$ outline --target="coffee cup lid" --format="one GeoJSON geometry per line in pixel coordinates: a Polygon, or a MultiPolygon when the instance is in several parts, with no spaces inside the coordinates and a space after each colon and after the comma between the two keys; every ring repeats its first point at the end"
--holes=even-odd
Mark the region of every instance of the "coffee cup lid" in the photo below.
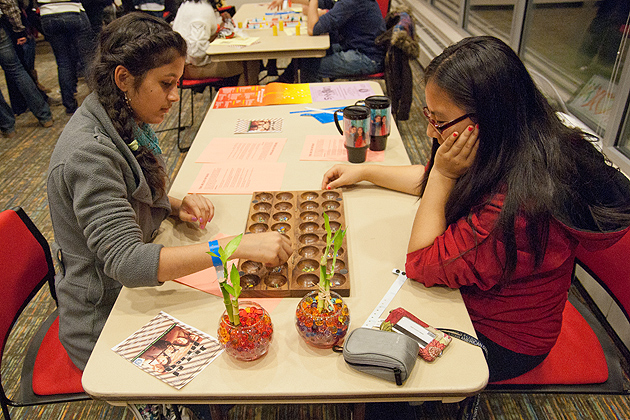
{"type": "Polygon", "coordinates": [[[369,112],[369,108],[365,106],[359,105],[353,105],[344,107],[343,112],[344,117],[355,119],[361,119],[368,118],[369,112]]]}
{"type": "Polygon", "coordinates": [[[373,95],[375,96],[370,96],[365,99],[365,103],[371,108],[374,109],[383,109],[387,108],[391,105],[391,101],[387,96],[381,95],[373,95]]]}

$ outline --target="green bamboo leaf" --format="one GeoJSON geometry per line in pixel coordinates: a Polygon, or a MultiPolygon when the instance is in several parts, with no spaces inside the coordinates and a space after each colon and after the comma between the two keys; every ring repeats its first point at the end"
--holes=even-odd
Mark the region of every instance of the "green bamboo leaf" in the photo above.
{"type": "Polygon", "coordinates": [[[341,247],[343,239],[346,233],[346,230],[342,230],[340,229],[336,231],[333,239],[335,255],[337,254],[337,252],[341,247]]]}
{"type": "Polygon", "coordinates": [[[224,261],[224,265],[226,264],[227,260],[235,252],[241,241],[243,234],[240,234],[234,238],[226,245],[225,250],[226,261],[224,261]]]}
{"type": "Polygon", "coordinates": [[[331,236],[332,234],[328,214],[324,212],[323,217],[324,215],[325,224],[326,236],[326,240],[327,248],[329,247],[332,242],[331,241],[331,236]]]}
{"type": "Polygon", "coordinates": [[[235,264],[233,264],[231,269],[230,276],[230,280],[232,284],[233,292],[231,293],[234,298],[236,299],[240,296],[242,289],[240,285],[240,274],[235,264]]]}
{"type": "Polygon", "coordinates": [[[224,284],[223,282],[223,287],[230,295],[234,296],[234,292],[235,292],[233,287],[225,282],[224,284]]]}

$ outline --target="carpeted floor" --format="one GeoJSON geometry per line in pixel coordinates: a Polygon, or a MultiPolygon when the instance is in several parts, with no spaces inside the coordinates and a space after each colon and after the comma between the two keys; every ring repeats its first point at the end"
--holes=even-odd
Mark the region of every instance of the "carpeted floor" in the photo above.
{"type": "MultiPolygon", "coordinates": [[[[46,129],[39,126],[34,116],[28,112],[19,116],[16,123],[17,136],[10,139],[0,138],[0,210],[18,205],[24,208],[50,242],[53,238],[46,198],[45,176],[50,154],[68,118],[62,105],[52,106],[55,123],[53,127],[46,129]]],[[[565,395],[557,396],[535,395],[483,394],[478,420],[608,419],[630,419],[630,401],[627,396],[579,396],[565,395]]],[[[229,412],[229,420],[314,419],[346,420],[351,418],[351,407],[345,404],[271,405],[236,405],[229,412]]],[[[122,407],[114,407],[99,401],[82,402],[11,410],[13,419],[48,419],[52,420],[91,419],[131,420],[133,416],[122,407]]],[[[28,308],[6,347],[0,375],[9,395],[16,393],[16,387],[11,385],[19,373],[20,357],[27,343],[21,338],[52,310],[53,302],[46,292],[42,292],[28,308]]],[[[421,69],[415,64],[414,103],[409,121],[399,122],[398,126],[412,163],[426,163],[430,147],[425,135],[425,123],[421,113],[422,100],[421,69]]],[[[457,404],[426,403],[412,408],[405,405],[391,405],[384,411],[368,405],[367,419],[407,418],[447,420],[456,418],[457,404]]],[[[59,96],[54,58],[47,43],[42,40],[38,44],[37,67],[41,82],[52,90],[51,96],[59,96]]],[[[175,130],[159,133],[160,142],[166,158],[169,174],[174,177],[184,158],[177,150],[175,130]]],[[[210,91],[195,95],[195,113],[198,117],[193,127],[182,132],[184,143],[192,140],[211,101],[210,91]]],[[[160,128],[172,127],[177,121],[177,109],[173,108],[160,128]]],[[[78,96],[81,101],[89,91],[83,82],[79,86],[78,96]]],[[[185,119],[189,117],[187,92],[184,98],[185,119]]],[[[4,78],[0,76],[0,88],[7,99],[4,78]]],[[[262,83],[270,82],[274,78],[265,78],[262,83]]]]}

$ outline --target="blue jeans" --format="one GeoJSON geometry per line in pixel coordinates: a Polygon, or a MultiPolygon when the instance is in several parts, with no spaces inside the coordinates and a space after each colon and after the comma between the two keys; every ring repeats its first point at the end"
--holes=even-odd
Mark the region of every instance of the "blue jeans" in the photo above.
{"type": "Polygon", "coordinates": [[[306,58],[300,60],[301,78],[302,83],[322,82],[322,78],[338,78],[355,75],[370,74],[382,71],[383,66],[383,62],[376,62],[367,56],[356,50],[352,50],[342,51],[340,44],[333,44],[327,56],[320,58],[306,58]]]}
{"type": "Polygon", "coordinates": [[[53,50],[58,68],[58,78],[62,100],[67,112],[73,112],[78,108],[78,103],[75,97],[77,86],[79,71],[89,65],[93,43],[93,35],[90,23],[86,13],[65,12],[45,15],[41,17],[43,31],[53,50]]]}
{"type": "Polygon", "coordinates": [[[12,110],[5,100],[3,95],[0,90],[0,130],[3,133],[10,133],[15,131],[15,118],[12,110]]]}
{"type": "MultiPolygon", "coordinates": [[[[31,111],[42,124],[52,119],[52,115],[49,106],[41,94],[33,80],[27,72],[17,56],[14,46],[9,36],[3,28],[0,28],[0,65],[4,71],[7,81],[17,88],[25,100],[28,107],[31,111]]],[[[3,105],[7,105],[3,97],[0,106],[0,129],[5,132],[13,130],[15,119],[13,115],[13,111],[7,106],[10,115],[10,119],[8,118],[7,111],[3,105]]]]}
{"type": "MultiPolygon", "coordinates": [[[[33,80],[37,83],[34,75],[35,74],[35,64],[36,42],[33,37],[28,36],[26,42],[22,45],[17,45],[14,38],[13,42],[14,48],[20,61],[33,80]]],[[[8,90],[11,107],[15,115],[19,115],[27,111],[28,107],[26,102],[19,90],[20,89],[7,79],[7,90],[8,90]]],[[[38,85],[38,90],[46,102],[48,98],[45,92],[41,91],[38,85]]]]}

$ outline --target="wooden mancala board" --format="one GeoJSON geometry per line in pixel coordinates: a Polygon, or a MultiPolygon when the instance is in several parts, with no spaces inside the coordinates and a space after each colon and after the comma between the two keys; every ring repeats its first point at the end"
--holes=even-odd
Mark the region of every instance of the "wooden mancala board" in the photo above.
{"type": "MultiPolygon", "coordinates": [[[[343,196],[340,189],[330,190],[253,192],[245,233],[260,233],[276,230],[290,236],[295,252],[284,265],[277,267],[267,267],[257,261],[241,260],[238,267],[241,274],[242,297],[302,297],[311,291],[317,290],[319,278],[319,265],[326,243],[324,212],[328,214],[332,231],[346,228],[343,196]]],[[[335,273],[331,281],[331,289],[344,297],[350,296],[350,285],[346,238],[345,236],[336,261],[335,273]]],[[[332,249],[328,259],[329,270],[332,263],[332,249]]]]}

